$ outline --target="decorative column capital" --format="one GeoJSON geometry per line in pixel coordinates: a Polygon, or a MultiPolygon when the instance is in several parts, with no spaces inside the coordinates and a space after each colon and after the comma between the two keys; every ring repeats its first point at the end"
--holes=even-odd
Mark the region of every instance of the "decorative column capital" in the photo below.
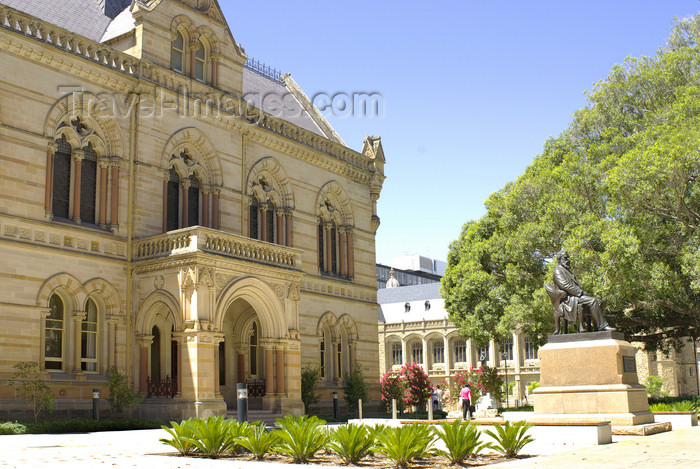
{"type": "Polygon", "coordinates": [[[107,169],[113,165],[112,161],[111,163],[111,158],[107,157],[99,157],[98,160],[98,164],[101,169],[107,169]]]}
{"type": "Polygon", "coordinates": [[[189,189],[191,185],[191,181],[188,179],[184,179],[180,182],[182,190],[187,190],[189,189]]]}
{"type": "Polygon", "coordinates": [[[153,340],[154,336],[152,335],[137,335],[136,337],[136,341],[140,348],[149,347],[153,342],[153,340]]]}
{"type": "Polygon", "coordinates": [[[77,310],[72,313],[71,317],[75,322],[79,322],[83,321],[86,317],[86,312],[84,311],[79,311],[77,310]]]}
{"type": "Polygon", "coordinates": [[[81,149],[74,149],[76,150],[72,150],[72,156],[75,161],[82,161],[84,158],[84,151],[81,149]]]}
{"type": "Polygon", "coordinates": [[[57,144],[54,139],[50,138],[48,138],[47,141],[47,149],[54,153],[57,151],[57,144]]]}

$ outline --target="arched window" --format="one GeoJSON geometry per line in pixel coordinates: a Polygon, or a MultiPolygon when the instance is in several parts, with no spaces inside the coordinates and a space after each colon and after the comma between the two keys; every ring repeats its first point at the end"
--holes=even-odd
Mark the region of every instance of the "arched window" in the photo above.
{"type": "Polygon", "coordinates": [[[172,66],[173,70],[184,73],[185,55],[185,43],[184,38],[181,32],[177,31],[176,37],[172,44],[172,66]]]}
{"type": "Polygon", "coordinates": [[[62,137],[56,141],[57,147],[54,157],[53,180],[52,206],[53,216],[56,218],[69,219],[71,166],[71,145],[62,137]]]}
{"type": "Polygon", "coordinates": [[[318,228],[318,251],[319,269],[322,273],[326,271],[325,260],[325,249],[324,234],[325,230],[323,221],[319,221],[318,228]]]}
{"type": "Polygon", "coordinates": [[[441,340],[436,340],[432,342],[432,352],[433,364],[444,363],[444,342],[441,340]]]}
{"type": "Polygon", "coordinates": [[[258,372],[258,339],[259,341],[258,332],[258,327],[257,322],[253,322],[252,327],[252,332],[249,339],[249,367],[251,376],[257,376],[258,372]]]}
{"type": "Polygon", "coordinates": [[[96,224],[96,195],[97,173],[97,155],[90,143],[83,150],[84,157],[81,164],[80,189],[80,219],[82,223],[96,224]]]}
{"type": "Polygon", "coordinates": [[[478,359],[481,363],[482,361],[482,366],[486,364],[489,360],[489,347],[487,346],[478,349],[478,359]]]}
{"type": "Polygon", "coordinates": [[[424,363],[423,362],[423,347],[421,342],[416,342],[412,344],[411,351],[411,358],[412,362],[420,364],[424,363]]]}
{"type": "Polygon", "coordinates": [[[200,81],[205,81],[206,59],[206,51],[203,43],[199,40],[198,47],[194,54],[194,78],[200,81]]]}
{"type": "Polygon", "coordinates": [[[150,376],[152,381],[159,381],[161,378],[161,361],[160,363],[161,355],[161,348],[160,331],[157,326],[153,326],[152,331],[153,340],[151,346],[151,371],[150,376]]]}
{"type": "Polygon", "coordinates": [[[172,169],[170,171],[170,178],[167,185],[167,198],[166,196],[167,204],[166,215],[167,221],[166,223],[167,231],[175,230],[179,228],[180,198],[180,179],[178,173],[172,169]]]}
{"type": "Polygon", "coordinates": [[[509,360],[513,360],[513,339],[514,338],[510,337],[505,339],[501,342],[501,355],[502,359],[509,360]]]}
{"type": "Polygon", "coordinates": [[[266,221],[266,237],[265,241],[272,243],[276,242],[275,241],[275,212],[273,203],[268,203],[266,210],[265,223],[266,221]]]}
{"type": "Polygon", "coordinates": [[[86,314],[85,318],[82,322],[81,339],[81,370],[97,372],[98,352],[97,348],[98,344],[98,311],[96,303],[90,298],[86,304],[86,314]]]}
{"type": "Polygon", "coordinates": [[[466,355],[466,341],[462,339],[459,339],[454,342],[454,349],[455,363],[463,362],[467,362],[466,355]]]}
{"type": "Polygon", "coordinates": [[[260,205],[258,200],[256,197],[252,197],[250,206],[249,207],[249,237],[252,239],[259,239],[259,215],[260,205]]]}
{"type": "Polygon", "coordinates": [[[524,342],[524,359],[529,360],[538,359],[537,350],[533,341],[529,337],[525,337],[524,342]]]}
{"type": "Polygon", "coordinates": [[[336,348],[336,372],[335,374],[336,378],[341,378],[343,375],[343,368],[342,364],[343,360],[342,346],[342,342],[338,342],[336,348]]]}
{"type": "Polygon", "coordinates": [[[325,330],[322,333],[319,350],[320,354],[320,375],[322,379],[326,379],[326,335],[325,330]]]}
{"type": "Polygon", "coordinates": [[[199,205],[200,199],[200,183],[196,176],[190,176],[190,186],[187,193],[188,201],[188,226],[200,225],[199,220],[200,209],[199,205]]]}
{"type": "Polygon", "coordinates": [[[63,369],[64,345],[63,341],[64,315],[64,304],[62,300],[57,294],[51,296],[49,303],[49,314],[46,318],[45,323],[44,353],[45,363],[46,370],[59,370],[63,369]]]}
{"type": "Polygon", "coordinates": [[[392,354],[392,365],[403,365],[402,347],[400,343],[393,343],[392,346],[391,350],[392,354]]]}
{"type": "Polygon", "coordinates": [[[339,258],[338,252],[339,244],[339,238],[337,225],[334,221],[328,222],[320,220],[318,230],[319,268],[322,273],[336,275],[340,275],[339,258]]]}
{"type": "Polygon", "coordinates": [[[406,302],[404,305],[404,308],[406,313],[410,312],[411,308],[410,302],[406,302]]]}

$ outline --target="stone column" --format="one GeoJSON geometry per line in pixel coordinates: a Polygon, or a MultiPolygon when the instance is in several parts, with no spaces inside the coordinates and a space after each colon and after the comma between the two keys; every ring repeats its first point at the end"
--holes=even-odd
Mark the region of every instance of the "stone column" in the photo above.
{"type": "Polygon", "coordinates": [[[476,362],[475,357],[475,347],[472,339],[466,339],[466,351],[467,369],[471,371],[471,368],[475,366],[476,362]]]}
{"type": "Polygon", "coordinates": [[[212,72],[211,81],[211,85],[214,89],[218,87],[218,76],[219,56],[216,54],[211,54],[211,62],[212,72]]]}
{"type": "Polygon", "coordinates": [[[207,188],[202,188],[202,212],[203,210],[202,218],[202,222],[204,227],[210,227],[209,206],[209,200],[211,191],[207,188]]]}
{"type": "Polygon", "coordinates": [[[445,374],[450,377],[451,365],[450,354],[449,341],[448,337],[443,337],[444,351],[444,358],[445,374]]]}
{"type": "Polygon", "coordinates": [[[332,223],[328,222],[324,224],[325,232],[325,269],[327,273],[332,273],[332,258],[331,260],[332,248],[332,223]]]}
{"type": "Polygon", "coordinates": [[[84,152],[81,150],[73,150],[72,154],[74,162],[73,183],[73,214],[72,218],[76,223],[80,223],[80,208],[81,186],[81,175],[82,161],[84,157],[84,152]]]}
{"type": "Polygon", "coordinates": [[[283,228],[283,213],[280,209],[275,211],[277,227],[276,234],[276,244],[280,245],[284,245],[284,234],[285,232],[283,228]]]}
{"type": "Polygon", "coordinates": [[[267,212],[268,204],[263,203],[259,205],[259,215],[260,225],[259,229],[260,233],[260,240],[265,241],[267,240],[267,212]]]}
{"type": "Polygon", "coordinates": [[[272,347],[268,345],[264,347],[265,357],[265,378],[266,394],[270,395],[275,393],[274,367],[273,366],[273,351],[272,347]]]}
{"type": "Polygon", "coordinates": [[[182,208],[182,213],[181,217],[182,223],[181,228],[185,228],[189,226],[188,213],[188,203],[189,201],[188,192],[191,184],[189,180],[181,180],[181,186],[180,195],[182,202],[181,206],[182,208]]]}
{"type": "Polygon", "coordinates": [[[153,341],[153,335],[142,335],[137,337],[137,343],[139,347],[140,354],[139,361],[139,393],[145,396],[148,392],[148,383],[147,381],[149,373],[149,349],[153,341]]]}
{"type": "Polygon", "coordinates": [[[52,210],[53,194],[54,164],[54,156],[57,149],[57,145],[53,139],[49,139],[47,151],[46,170],[45,195],[45,215],[47,220],[51,220],[53,216],[52,210]]]}
{"type": "Polygon", "coordinates": [[[109,160],[105,158],[100,158],[98,162],[100,170],[100,183],[99,206],[99,212],[98,225],[101,227],[106,228],[107,224],[106,216],[107,206],[108,172],[109,160]]]}
{"type": "Polygon", "coordinates": [[[489,339],[489,360],[486,361],[490,366],[496,368],[499,366],[500,362],[499,350],[497,345],[494,339],[489,339]]]}
{"type": "Polygon", "coordinates": [[[46,337],[45,335],[46,331],[45,322],[47,317],[51,314],[51,310],[41,310],[39,313],[41,318],[40,341],[39,354],[40,352],[39,359],[40,368],[43,372],[45,369],[45,343],[46,337]]]}
{"type": "Polygon", "coordinates": [[[214,189],[212,197],[212,228],[217,230],[220,229],[220,210],[219,206],[220,202],[220,193],[219,189],[214,189]]]}
{"type": "MultiPolygon", "coordinates": [[[[164,176],[163,183],[162,211],[162,231],[163,233],[167,232],[167,220],[168,198],[168,184],[170,176],[168,171],[165,171],[163,175],[164,176]]],[[[114,186],[114,180],[113,182],[113,188],[114,186]]]]}
{"type": "Polygon", "coordinates": [[[347,275],[352,276],[354,271],[353,267],[354,261],[353,246],[353,242],[352,227],[350,227],[347,232],[347,275]]]}
{"type": "Polygon", "coordinates": [[[245,367],[246,363],[244,351],[241,344],[237,349],[237,375],[238,383],[246,383],[246,376],[245,367]]]}
{"type": "Polygon", "coordinates": [[[286,232],[285,241],[285,245],[289,247],[292,247],[293,243],[292,242],[292,215],[291,211],[287,210],[289,211],[285,211],[285,217],[286,221],[285,224],[286,232]]]}
{"type": "Polygon", "coordinates": [[[116,366],[116,327],[118,323],[118,315],[107,315],[108,335],[108,367],[116,366]]]}
{"type": "Polygon", "coordinates": [[[422,347],[423,363],[423,367],[426,372],[428,371],[428,342],[424,336],[422,339],[422,347]]]}
{"type": "Polygon", "coordinates": [[[72,315],[74,331],[74,354],[73,373],[77,375],[83,374],[81,363],[82,363],[81,343],[82,333],[82,322],[86,316],[86,311],[76,311],[75,310],[72,315]]]}
{"type": "Polygon", "coordinates": [[[406,342],[405,337],[401,337],[402,360],[402,365],[406,363],[408,361],[407,356],[407,346],[406,342]]]}
{"type": "Polygon", "coordinates": [[[514,332],[512,335],[513,345],[513,356],[514,370],[517,376],[519,374],[521,369],[523,357],[522,344],[522,336],[518,333],[514,332]]]}
{"type": "MultiPolygon", "coordinates": [[[[110,228],[114,230],[118,228],[119,220],[118,214],[119,208],[119,176],[120,174],[119,161],[114,161],[111,167],[111,213],[110,228]]],[[[166,186],[166,196],[167,194],[167,184],[166,186]]]]}
{"type": "Polygon", "coordinates": [[[356,347],[357,345],[355,340],[349,340],[348,342],[349,354],[349,362],[350,366],[348,371],[351,372],[353,371],[355,366],[356,360],[356,347]]]}
{"type": "Polygon", "coordinates": [[[285,361],[285,351],[283,346],[280,346],[275,349],[276,355],[276,392],[282,395],[286,394],[285,381],[286,370],[285,361]]]}
{"type": "Polygon", "coordinates": [[[224,337],[222,336],[214,339],[214,392],[216,396],[220,395],[220,366],[221,366],[219,354],[219,344],[224,341],[224,337]]]}
{"type": "Polygon", "coordinates": [[[195,55],[199,48],[200,47],[199,42],[192,42],[189,44],[190,60],[190,67],[189,74],[190,78],[195,79],[196,76],[195,71],[195,66],[196,62],[195,55]]]}

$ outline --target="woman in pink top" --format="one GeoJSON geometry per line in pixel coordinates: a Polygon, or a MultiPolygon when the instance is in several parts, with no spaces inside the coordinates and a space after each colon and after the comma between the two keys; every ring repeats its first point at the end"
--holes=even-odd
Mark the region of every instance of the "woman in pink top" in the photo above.
{"type": "Polygon", "coordinates": [[[468,383],[460,390],[460,397],[462,401],[462,409],[463,419],[471,418],[470,405],[471,407],[471,390],[468,383]]]}

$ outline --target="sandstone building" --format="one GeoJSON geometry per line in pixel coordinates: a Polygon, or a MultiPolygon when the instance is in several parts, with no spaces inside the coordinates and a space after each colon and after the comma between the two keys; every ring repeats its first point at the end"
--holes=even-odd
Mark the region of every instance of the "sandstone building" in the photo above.
{"type": "Polygon", "coordinates": [[[39,362],[60,410],[89,407],[93,388],[104,389],[105,373],[112,366],[132,376],[135,388],[145,396],[137,414],[174,418],[221,413],[236,403],[235,383],[247,382],[252,404],[274,412],[302,413],[300,376],[302,363],[323,367],[322,396],[339,390],[341,377],[357,362],[364,367],[371,386],[378,384],[375,261],[376,204],[384,179],[384,155],[379,137],[367,137],[361,153],[349,149],[290,76],[252,65],[231,32],[216,0],[0,0],[0,252],[3,286],[0,296],[0,407],[7,416],[26,407],[5,384],[19,361],[39,362]]]}

